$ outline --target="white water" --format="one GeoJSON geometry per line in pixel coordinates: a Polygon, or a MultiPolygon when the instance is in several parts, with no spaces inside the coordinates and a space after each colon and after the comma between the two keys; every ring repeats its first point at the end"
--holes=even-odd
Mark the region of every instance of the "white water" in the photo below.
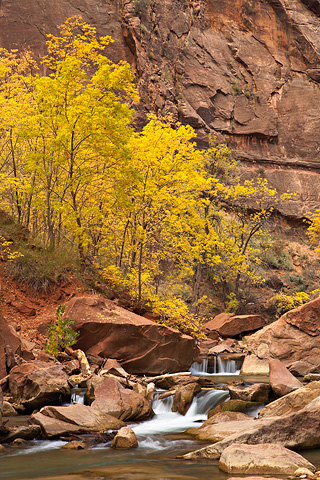
{"type": "Polygon", "coordinates": [[[78,403],[84,405],[85,401],[85,394],[87,390],[88,389],[83,389],[75,387],[71,392],[71,404],[76,403],[78,403]]]}
{"type": "Polygon", "coordinates": [[[199,426],[207,419],[207,415],[210,409],[214,408],[217,404],[228,398],[228,392],[220,390],[209,390],[211,391],[201,392],[198,396],[194,398],[190,407],[186,414],[184,416],[176,412],[172,412],[171,407],[172,409],[173,396],[160,400],[156,397],[153,403],[153,408],[155,415],[152,419],[136,425],[131,425],[137,436],[153,435],[157,434],[174,433],[182,432],[190,428],[199,426]]]}
{"type": "Polygon", "coordinates": [[[228,359],[221,359],[220,356],[213,356],[213,364],[209,366],[209,362],[208,358],[203,358],[203,361],[201,363],[195,362],[191,365],[190,370],[193,375],[240,375],[240,366],[236,360],[228,359]]]}

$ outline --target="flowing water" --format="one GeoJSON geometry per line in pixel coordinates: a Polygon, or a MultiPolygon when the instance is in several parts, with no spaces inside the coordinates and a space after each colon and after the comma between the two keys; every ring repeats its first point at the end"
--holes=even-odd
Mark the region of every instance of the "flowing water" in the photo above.
{"type": "Polygon", "coordinates": [[[176,456],[201,447],[204,444],[190,439],[181,433],[190,428],[200,425],[207,417],[208,411],[227,398],[229,393],[219,390],[201,391],[193,401],[185,417],[171,411],[173,397],[159,400],[159,394],[155,395],[153,406],[156,415],[150,420],[140,423],[130,424],[137,436],[139,444],[138,449],[123,452],[111,449],[109,444],[100,445],[87,450],[78,451],[60,450],[65,443],[61,441],[39,441],[29,442],[24,448],[11,446],[6,447],[5,451],[0,453],[0,478],[7,479],[49,478],[59,475],[65,475],[75,472],[87,472],[83,478],[92,478],[88,472],[99,472],[99,479],[128,479],[132,480],[171,479],[181,480],[208,479],[208,476],[222,479],[228,477],[218,471],[218,461],[206,462],[188,462],[176,459],[176,456]]]}
{"type": "MultiPolygon", "coordinates": [[[[6,446],[4,451],[0,452],[0,479],[20,480],[33,478],[47,480],[115,480],[209,480],[225,480],[232,475],[225,474],[218,469],[218,460],[198,460],[190,462],[175,457],[201,447],[205,444],[194,440],[182,433],[189,428],[199,426],[207,417],[208,411],[228,398],[228,393],[223,390],[203,390],[193,401],[186,415],[182,416],[171,411],[172,397],[160,400],[157,393],[153,404],[155,415],[152,419],[140,423],[130,424],[137,436],[139,445],[137,449],[126,451],[115,450],[111,449],[109,444],[102,444],[90,449],[78,451],[61,449],[65,442],[60,441],[38,441],[28,442],[24,447],[6,446]]],[[[320,451],[316,450],[305,454],[310,461],[320,468],[320,451]]]]}
{"type": "Polygon", "coordinates": [[[210,361],[210,365],[208,358],[204,357],[201,363],[194,362],[190,368],[191,373],[198,376],[201,375],[240,375],[241,364],[242,362],[238,360],[228,359],[223,359],[219,356],[214,356],[210,361]]]}

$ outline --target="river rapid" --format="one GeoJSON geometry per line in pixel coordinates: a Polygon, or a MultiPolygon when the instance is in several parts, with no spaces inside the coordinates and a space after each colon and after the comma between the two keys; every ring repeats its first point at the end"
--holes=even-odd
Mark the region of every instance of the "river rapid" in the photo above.
{"type": "MultiPolygon", "coordinates": [[[[188,461],[175,458],[185,453],[203,447],[205,443],[193,440],[184,433],[188,428],[199,426],[206,420],[208,411],[228,398],[228,392],[221,390],[204,390],[197,395],[185,416],[171,411],[172,397],[160,400],[156,394],[153,404],[155,415],[152,419],[143,422],[130,425],[136,433],[140,447],[136,449],[123,451],[111,449],[109,444],[103,444],[84,450],[73,450],[61,449],[66,442],[60,441],[38,441],[28,442],[22,446],[6,446],[4,450],[0,452],[0,478],[18,480],[34,478],[49,480],[94,480],[219,480],[223,480],[233,476],[220,471],[218,467],[218,460],[200,460],[188,461]]],[[[320,469],[320,449],[306,452],[299,452],[320,469]]],[[[255,416],[258,411],[251,411],[251,415],[255,416]]]]}

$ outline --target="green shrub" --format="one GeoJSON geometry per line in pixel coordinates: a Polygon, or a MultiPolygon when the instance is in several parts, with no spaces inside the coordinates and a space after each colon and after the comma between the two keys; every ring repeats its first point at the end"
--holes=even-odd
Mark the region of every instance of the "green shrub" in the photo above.
{"type": "Polygon", "coordinates": [[[46,344],[46,351],[54,356],[57,356],[59,352],[64,350],[64,349],[73,345],[76,343],[79,333],[74,331],[71,327],[75,322],[67,318],[62,318],[65,310],[65,306],[59,305],[59,306],[56,312],[56,321],[48,325],[48,340],[46,344]]]}

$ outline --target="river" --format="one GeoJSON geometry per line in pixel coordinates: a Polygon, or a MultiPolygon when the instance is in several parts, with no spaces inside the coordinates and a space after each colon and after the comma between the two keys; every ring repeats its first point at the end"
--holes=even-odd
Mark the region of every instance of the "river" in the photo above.
{"type": "MultiPolygon", "coordinates": [[[[208,460],[186,461],[175,457],[179,455],[203,447],[205,443],[193,440],[182,432],[187,429],[201,424],[207,417],[208,411],[227,398],[228,392],[221,390],[203,390],[194,400],[185,417],[171,411],[172,397],[161,400],[156,397],[153,404],[155,416],[148,421],[129,425],[134,429],[140,446],[136,449],[127,451],[114,450],[107,444],[100,445],[86,450],[71,450],[61,449],[65,442],[60,441],[39,441],[29,442],[24,446],[7,446],[4,451],[0,453],[0,478],[15,480],[35,478],[49,480],[57,479],[62,480],[206,480],[223,480],[235,475],[225,474],[218,469],[218,460],[208,460]]],[[[301,453],[310,461],[320,468],[320,449],[301,453]]],[[[251,412],[252,416],[258,412],[251,412]]]]}

